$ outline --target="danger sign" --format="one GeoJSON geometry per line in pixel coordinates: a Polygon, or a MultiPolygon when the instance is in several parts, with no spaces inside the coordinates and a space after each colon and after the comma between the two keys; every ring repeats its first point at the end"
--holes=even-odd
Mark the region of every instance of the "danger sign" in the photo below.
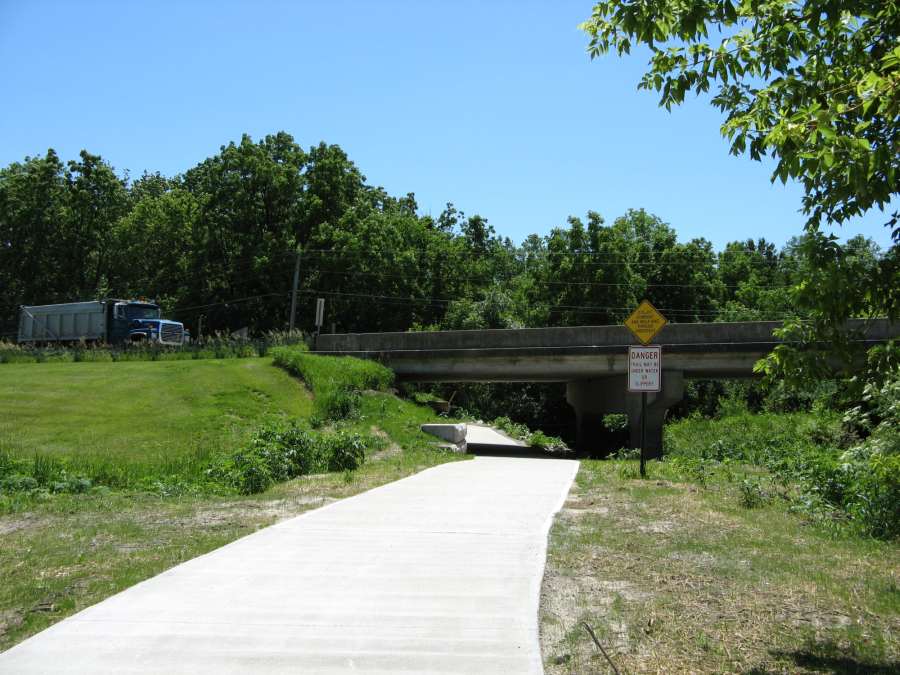
{"type": "Polygon", "coordinates": [[[629,347],[628,356],[628,392],[661,392],[661,346],[656,345],[638,347],[634,346],[629,347]]]}

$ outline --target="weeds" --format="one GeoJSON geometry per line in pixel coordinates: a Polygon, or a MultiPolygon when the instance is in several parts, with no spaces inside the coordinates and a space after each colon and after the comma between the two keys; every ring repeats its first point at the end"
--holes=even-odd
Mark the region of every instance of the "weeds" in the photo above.
{"type": "Polygon", "coordinates": [[[770,501],[770,496],[768,492],[764,490],[759,479],[751,478],[745,478],[739,485],[741,506],[750,509],[762,507],[770,501]]]}
{"type": "Polygon", "coordinates": [[[16,460],[6,451],[0,451],[0,496],[19,492],[40,499],[42,495],[63,493],[80,494],[90,492],[97,487],[141,489],[168,496],[203,492],[253,494],[264,491],[273,484],[307,474],[352,471],[362,465],[369,442],[360,434],[344,430],[327,433],[317,433],[305,430],[295,424],[285,426],[269,424],[258,428],[247,444],[231,454],[200,455],[178,462],[170,460],[155,467],[125,466],[107,461],[80,461],[74,458],[56,458],[43,454],[35,454],[31,460],[16,460]]]}
{"type": "Polygon", "coordinates": [[[215,335],[200,341],[176,347],[149,343],[112,345],[77,343],[70,345],[37,346],[0,342],[0,364],[26,363],[81,362],[117,362],[244,358],[266,356],[272,348],[291,345],[296,349],[305,347],[308,337],[300,331],[271,331],[256,339],[237,338],[227,335],[215,335]]]}
{"type": "Polygon", "coordinates": [[[514,438],[523,441],[533,448],[551,453],[556,453],[569,452],[570,450],[563,440],[559,438],[550,436],[545,434],[539,430],[532,432],[526,425],[516,423],[507,417],[498,417],[490,425],[500,429],[514,438]]]}
{"type": "Polygon", "coordinates": [[[315,426],[320,426],[330,421],[352,419],[358,414],[360,406],[360,393],[366,390],[387,390],[393,382],[393,372],[376,362],[346,357],[322,356],[311,354],[297,347],[283,347],[271,350],[275,364],[303,379],[315,396],[315,426]]]}
{"type": "MultiPolygon", "coordinates": [[[[755,465],[767,470],[784,489],[785,496],[792,500],[796,511],[837,524],[845,524],[863,534],[885,539],[900,537],[900,380],[900,374],[893,374],[880,385],[867,385],[862,404],[841,418],[820,410],[815,414],[751,414],[745,411],[715,420],[691,418],[669,425],[666,430],[668,462],[685,476],[704,485],[709,474],[724,466],[733,481],[733,463],[755,465]]],[[[771,493],[763,490],[755,478],[739,483],[740,504],[754,509],[769,500],[771,493]]]]}

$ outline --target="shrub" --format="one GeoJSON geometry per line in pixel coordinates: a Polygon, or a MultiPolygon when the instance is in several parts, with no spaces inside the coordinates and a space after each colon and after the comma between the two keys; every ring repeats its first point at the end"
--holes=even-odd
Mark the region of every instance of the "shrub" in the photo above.
{"type": "Polygon", "coordinates": [[[356,470],[364,462],[366,445],[360,434],[343,431],[339,431],[322,439],[324,454],[326,458],[327,468],[329,472],[348,471],[356,470]]]}
{"type": "Polygon", "coordinates": [[[12,474],[0,479],[0,492],[8,493],[15,492],[27,492],[38,488],[40,483],[32,477],[19,474],[12,474]]]}
{"type": "Polygon", "coordinates": [[[360,394],[356,391],[341,389],[334,389],[318,397],[316,401],[316,407],[320,417],[326,420],[339,420],[355,418],[358,414],[361,401],[360,394]]]}
{"type": "Polygon", "coordinates": [[[57,460],[47,455],[40,454],[36,454],[33,459],[31,475],[37,480],[40,485],[44,486],[48,485],[60,477],[64,473],[62,464],[57,460]]]}
{"type": "Polygon", "coordinates": [[[603,416],[602,421],[605,428],[614,432],[621,432],[628,429],[628,418],[627,414],[614,413],[603,416]]]}
{"type": "Polygon", "coordinates": [[[262,454],[251,449],[244,449],[233,454],[222,464],[215,476],[222,480],[242,494],[254,494],[264,491],[273,484],[274,480],[270,468],[268,458],[262,454]]]}
{"type": "MultiPolygon", "coordinates": [[[[767,469],[782,483],[796,486],[800,491],[794,498],[796,507],[803,512],[848,522],[858,531],[879,538],[900,538],[900,373],[892,372],[879,384],[870,383],[865,387],[861,403],[846,414],[842,420],[822,409],[813,416],[802,414],[774,414],[754,415],[743,413],[717,420],[687,419],[668,426],[666,430],[667,460],[699,482],[694,466],[732,461],[758,465],[767,469]]],[[[766,495],[757,482],[745,481],[739,485],[744,506],[753,507],[766,495]]]]}
{"type": "Polygon", "coordinates": [[[525,442],[531,447],[548,452],[569,452],[569,448],[561,439],[547,435],[539,430],[532,433],[526,425],[516,423],[507,417],[499,417],[494,419],[491,425],[503,431],[512,437],[525,442]]]}
{"type": "Polygon", "coordinates": [[[770,497],[769,493],[763,488],[759,479],[753,478],[746,478],[739,484],[741,505],[745,508],[751,509],[760,507],[764,505],[769,501],[770,497]]]}
{"type": "Polygon", "coordinates": [[[270,425],[262,427],[255,432],[246,446],[236,452],[213,463],[206,475],[211,479],[243,494],[252,494],[264,491],[274,483],[313,473],[347,471],[356,469],[364,462],[366,443],[360,434],[343,431],[321,434],[305,430],[295,425],[285,427],[270,425]]]}

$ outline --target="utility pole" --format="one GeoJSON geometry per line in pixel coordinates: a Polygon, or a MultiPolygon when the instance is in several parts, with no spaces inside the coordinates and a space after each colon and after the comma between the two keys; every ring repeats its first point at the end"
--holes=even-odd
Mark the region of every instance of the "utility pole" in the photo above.
{"type": "Polygon", "coordinates": [[[197,342],[200,342],[202,338],[202,330],[203,316],[201,313],[198,317],[198,327],[197,342]]]}
{"type": "Polygon", "coordinates": [[[290,315],[289,327],[289,331],[293,333],[295,326],[295,319],[297,300],[301,254],[299,246],[296,253],[293,277],[290,315]]]}

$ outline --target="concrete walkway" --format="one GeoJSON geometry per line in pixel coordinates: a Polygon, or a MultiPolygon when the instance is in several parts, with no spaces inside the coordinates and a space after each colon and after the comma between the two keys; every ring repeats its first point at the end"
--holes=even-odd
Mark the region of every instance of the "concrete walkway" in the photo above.
{"type": "Polygon", "coordinates": [[[473,424],[469,423],[467,425],[466,441],[468,445],[485,445],[498,447],[521,448],[528,448],[527,443],[512,438],[503,432],[486,425],[473,424]]]}
{"type": "Polygon", "coordinates": [[[478,457],[473,460],[446,464],[274,525],[172,569],[74,615],[0,655],[0,673],[216,673],[542,673],[537,615],[548,528],[568,491],[578,465],[572,460],[478,457]]]}

